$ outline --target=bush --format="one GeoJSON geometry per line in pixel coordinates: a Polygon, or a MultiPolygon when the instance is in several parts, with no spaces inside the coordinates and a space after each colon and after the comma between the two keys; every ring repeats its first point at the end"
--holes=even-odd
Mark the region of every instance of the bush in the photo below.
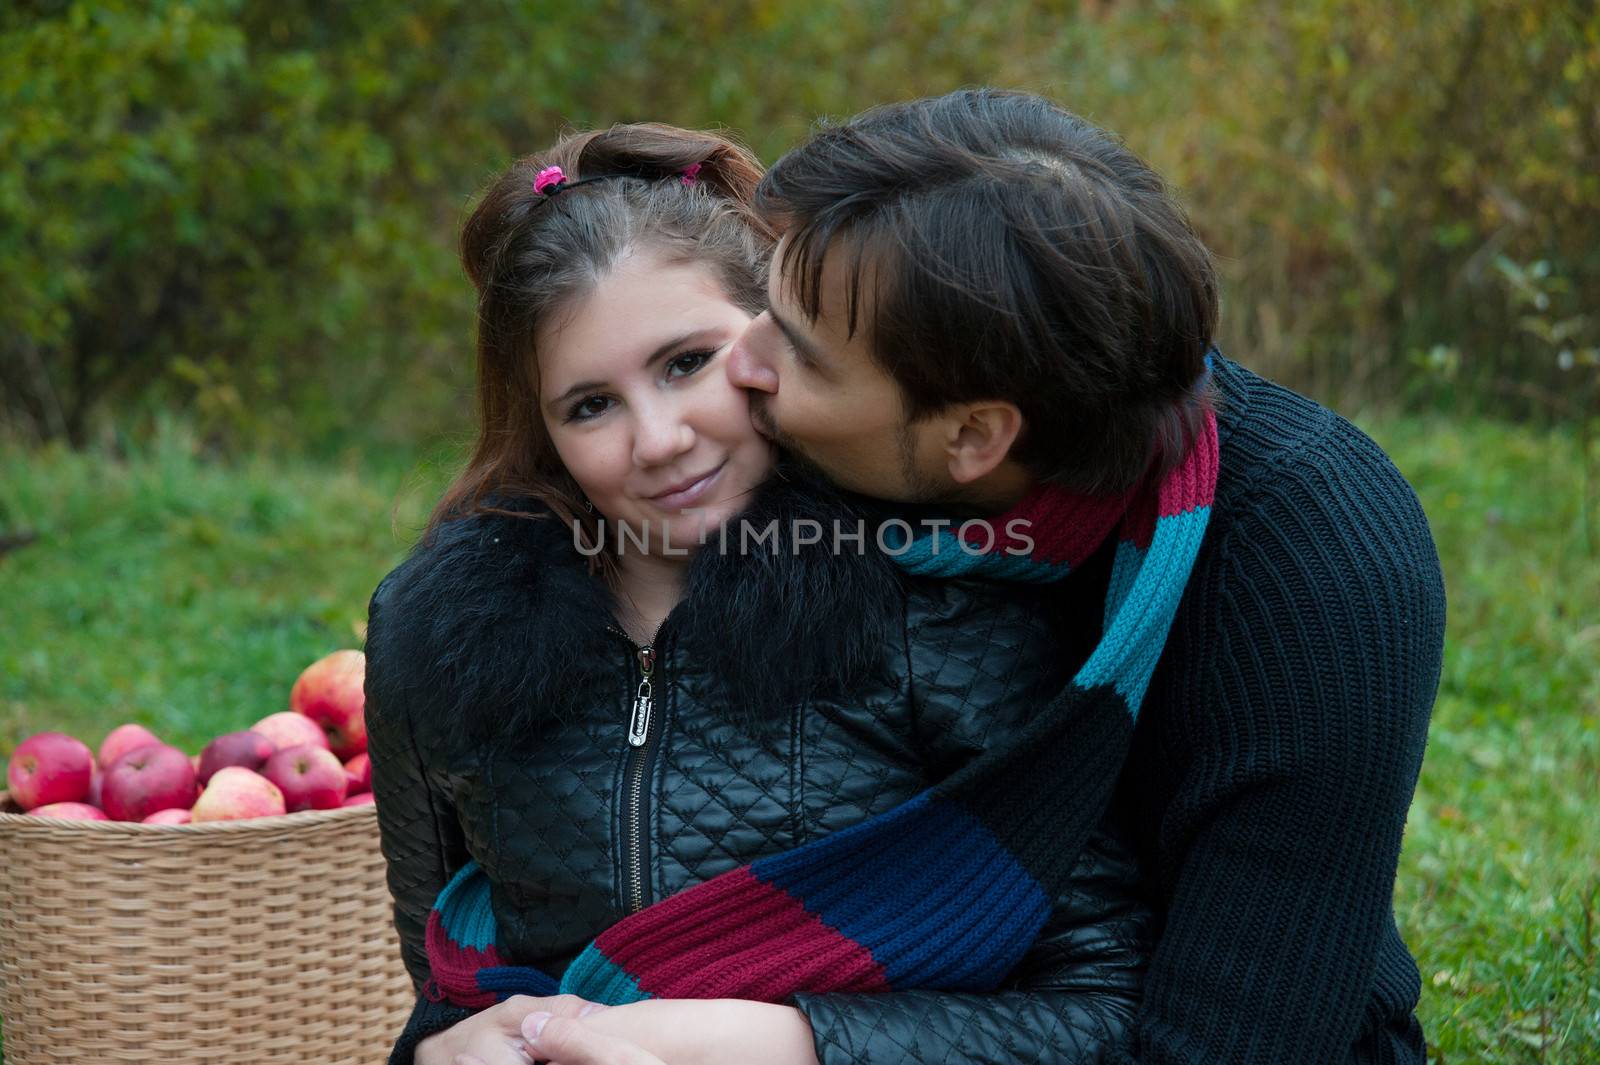
{"type": "Polygon", "coordinates": [[[1600,288],[1600,12],[1553,0],[1461,0],[1449,3],[1312,0],[1270,7],[1223,0],[1169,3],[812,4],[789,0],[727,4],[470,5],[456,0],[326,5],[300,0],[23,2],[0,7],[0,288],[0,418],[26,440],[142,433],[155,409],[181,407],[214,446],[333,447],[351,440],[415,438],[465,426],[471,385],[471,291],[455,265],[454,236],[476,187],[512,158],[551,140],[559,127],[646,118],[743,130],[768,159],[802,136],[812,116],[848,114],[873,103],[982,82],[1038,89],[1117,131],[1177,182],[1225,268],[1224,346],[1259,369],[1330,402],[1396,398],[1527,414],[1574,387],[1549,345],[1527,330],[1494,262],[1543,263],[1567,285],[1560,320],[1576,320],[1571,346],[1597,346],[1593,307],[1600,288]]]}

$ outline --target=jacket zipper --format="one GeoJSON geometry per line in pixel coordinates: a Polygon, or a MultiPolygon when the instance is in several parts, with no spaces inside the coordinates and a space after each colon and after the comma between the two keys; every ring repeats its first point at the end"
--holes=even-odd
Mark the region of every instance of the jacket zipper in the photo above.
{"type": "Polygon", "coordinates": [[[651,722],[653,705],[653,690],[652,685],[654,661],[654,650],[649,645],[638,648],[641,678],[635,695],[627,739],[630,746],[636,748],[644,745],[647,739],[651,722]]]}
{"type": "Polygon", "coordinates": [[[627,750],[624,769],[623,838],[624,843],[623,894],[629,913],[637,912],[645,906],[643,835],[645,819],[645,776],[650,754],[648,747],[655,718],[653,690],[655,651],[652,645],[635,645],[632,638],[618,629],[611,628],[634,648],[640,670],[640,677],[632,704],[627,733],[627,750]]]}

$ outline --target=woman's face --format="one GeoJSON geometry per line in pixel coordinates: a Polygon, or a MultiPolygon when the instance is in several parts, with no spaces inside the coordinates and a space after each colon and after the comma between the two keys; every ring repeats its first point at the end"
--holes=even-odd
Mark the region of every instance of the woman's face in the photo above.
{"type": "Polygon", "coordinates": [[[617,545],[617,525],[624,524],[658,551],[664,543],[678,549],[699,545],[702,535],[746,507],[748,494],[769,474],[773,460],[771,446],[751,425],[746,394],[731,385],[721,363],[752,316],[728,299],[709,264],[666,261],[657,251],[630,251],[583,299],[539,331],[535,339],[539,359],[540,403],[545,425],[563,464],[598,512],[608,520],[608,541],[617,545]]]}

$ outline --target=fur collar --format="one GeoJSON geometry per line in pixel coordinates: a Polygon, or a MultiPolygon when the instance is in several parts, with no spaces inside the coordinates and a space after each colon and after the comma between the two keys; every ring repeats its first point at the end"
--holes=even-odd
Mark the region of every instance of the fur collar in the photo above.
{"type": "MultiPolygon", "coordinates": [[[[369,686],[422,707],[475,743],[530,734],[601,692],[613,692],[621,654],[611,593],[574,548],[569,528],[533,501],[498,499],[495,503],[520,515],[481,514],[445,523],[379,584],[368,613],[369,686]]],[[[683,667],[712,675],[728,706],[744,718],[784,718],[794,702],[848,689],[885,671],[903,605],[904,585],[890,561],[872,547],[873,525],[866,526],[865,550],[832,551],[832,522],[854,531],[863,513],[840,493],[795,469],[782,468],[761,487],[741,518],[756,531],[777,520],[778,543],[741,555],[736,524],[730,527],[725,553],[712,538],[688,565],[685,598],[668,618],[657,641],[683,667]],[[818,521],[826,533],[817,545],[798,545],[791,536],[794,518],[818,521]]]]}

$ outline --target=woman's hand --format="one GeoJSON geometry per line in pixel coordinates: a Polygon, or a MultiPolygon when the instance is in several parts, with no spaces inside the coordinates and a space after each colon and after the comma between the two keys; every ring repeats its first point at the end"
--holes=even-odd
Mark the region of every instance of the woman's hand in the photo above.
{"type": "Polygon", "coordinates": [[[542,1013],[567,1019],[608,1008],[573,995],[562,995],[546,997],[516,995],[483,1010],[449,1028],[426,1038],[417,1045],[414,1056],[415,1065],[456,1065],[457,1057],[475,1058],[482,1065],[528,1065],[532,1060],[522,1033],[522,1021],[531,1014],[542,1013]]]}
{"type": "MultiPolygon", "coordinates": [[[[584,1020],[555,1016],[540,1012],[531,1015],[523,1021],[522,1033],[535,1059],[557,1065],[670,1065],[634,1042],[602,1033],[592,1022],[595,1017],[584,1020]]],[[[455,1065],[492,1065],[470,1060],[458,1061],[455,1065]]]]}
{"type": "MultiPolygon", "coordinates": [[[[536,1060],[546,1056],[550,1039],[560,1040],[564,1052],[592,1055],[569,1062],[555,1053],[548,1056],[559,1065],[701,1065],[748,1065],[753,1059],[767,1065],[817,1065],[812,1032],[806,1017],[793,1007],[736,999],[652,999],[609,1008],[582,1018],[582,1034],[569,1031],[581,1025],[551,1020],[541,1040],[527,1039],[536,1060]]],[[[537,1017],[523,1022],[526,1036],[537,1017]]]]}

